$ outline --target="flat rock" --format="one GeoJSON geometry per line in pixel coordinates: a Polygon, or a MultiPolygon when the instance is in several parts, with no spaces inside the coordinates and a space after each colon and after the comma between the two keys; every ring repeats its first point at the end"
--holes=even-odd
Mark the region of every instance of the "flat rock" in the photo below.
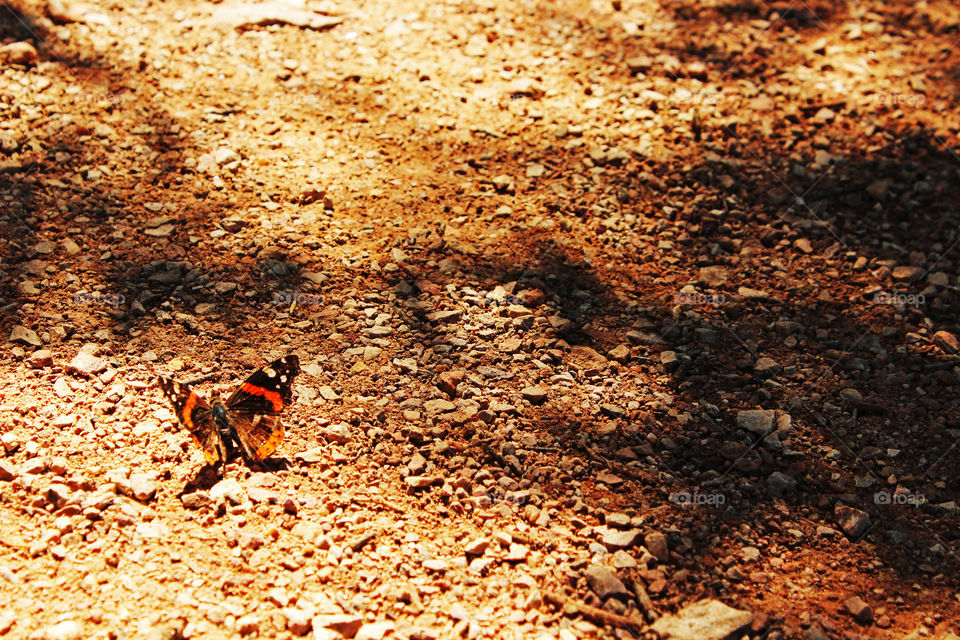
{"type": "Polygon", "coordinates": [[[737,293],[744,298],[751,301],[764,301],[768,300],[770,296],[767,292],[746,287],[739,287],[737,293]]]}
{"type": "Polygon", "coordinates": [[[602,599],[612,596],[630,596],[630,593],[623,584],[612,571],[605,567],[597,565],[591,565],[584,573],[588,586],[596,595],[602,599]]]}
{"type": "Polygon", "coordinates": [[[527,386],[521,392],[521,396],[532,404],[541,404],[548,398],[548,391],[546,388],[538,386],[527,386]]]}
{"type": "Polygon", "coordinates": [[[10,342],[14,342],[32,346],[40,346],[42,343],[36,333],[32,330],[26,327],[19,325],[13,327],[9,339],[10,342]]]}
{"type": "Polygon", "coordinates": [[[753,613],[735,609],[717,600],[704,600],[690,605],[675,614],[664,615],[650,627],[666,640],[724,640],[753,622],[753,613]]]}
{"type": "Polygon", "coordinates": [[[637,530],[629,530],[625,531],[613,531],[609,532],[603,536],[602,541],[603,545],[611,552],[630,548],[636,544],[641,535],[641,531],[637,530]]]}
{"type": "Polygon", "coordinates": [[[776,417],[775,410],[744,410],[737,413],[737,426],[758,435],[764,435],[773,428],[776,417]]]}
{"type": "Polygon", "coordinates": [[[237,29],[242,29],[277,24],[287,24],[317,30],[325,30],[340,24],[343,19],[333,16],[329,16],[299,7],[293,3],[281,2],[232,2],[225,3],[216,10],[211,17],[213,23],[227,25],[237,29]]]}
{"type": "Polygon", "coordinates": [[[98,346],[91,343],[83,346],[70,362],[67,368],[70,371],[88,376],[93,376],[103,371],[107,368],[108,364],[107,360],[94,355],[98,346]]]}

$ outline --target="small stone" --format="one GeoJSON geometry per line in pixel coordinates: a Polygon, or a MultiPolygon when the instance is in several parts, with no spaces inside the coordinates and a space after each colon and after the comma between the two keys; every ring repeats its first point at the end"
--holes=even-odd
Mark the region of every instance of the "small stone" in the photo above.
{"type": "Polygon", "coordinates": [[[641,531],[636,529],[624,531],[613,531],[609,532],[603,536],[602,541],[607,550],[612,552],[629,548],[635,546],[641,535],[641,531]]]}
{"type": "Polygon", "coordinates": [[[390,621],[381,621],[377,622],[365,624],[360,628],[355,637],[355,640],[380,640],[385,636],[393,631],[396,625],[390,621]]]}
{"type": "Polygon", "coordinates": [[[409,476],[403,479],[405,483],[411,490],[419,490],[427,488],[433,485],[436,480],[432,477],[428,476],[409,476]]]}
{"type": "Polygon", "coordinates": [[[37,52],[34,46],[28,42],[23,41],[19,42],[14,42],[0,47],[0,61],[11,64],[26,65],[33,64],[36,60],[37,56],[37,52]]]}
{"type": "Polygon", "coordinates": [[[25,461],[20,469],[21,473],[25,475],[38,475],[43,473],[46,469],[46,463],[42,458],[36,457],[25,461]]]}
{"type": "Polygon", "coordinates": [[[508,562],[525,562],[530,554],[530,549],[523,545],[515,543],[511,543],[508,550],[505,560],[508,562]]]}
{"type": "Polygon", "coordinates": [[[855,508],[845,505],[837,505],[835,509],[835,513],[838,523],[847,536],[853,539],[858,539],[869,530],[871,522],[870,516],[865,512],[855,508]]]}
{"type": "Polygon", "coordinates": [[[730,637],[753,622],[753,613],[737,610],[717,600],[703,600],[687,606],[676,613],[664,615],[650,627],[661,636],[670,640],[723,640],[730,637]]]}
{"type": "Polygon", "coordinates": [[[53,365],[53,355],[52,351],[45,349],[41,349],[32,353],[29,358],[28,361],[31,367],[39,369],[53,365]]]}
{"type": "Polygon", "coordinates": [[[286,620],[286,629],[296,636],[301,636],[305,635],[310,631],[312,626],[311,621],[311,617],[308,612],[301,609],[293,608],[287,608],[282,611],[283,615],[286,620]]]}
{"type": "Polygon", "coordinates": [[[589,588],[601,599],[605,599],[610,596],[623,597],[629,597],[630,593],[619,579],[608,568],[598,565],[591,565],[584,573],[589,588]]]}
{"type": "Polygon", "coordinates": [[[898,266],[893,269],[892,276],[894,280],[901,282],[915,282],[921,279],[926,274],[926,270],[924,268],[916,266],[898,266]]]}
{"type": "Polygon", "coordinates": [[[322,614],[314,617],[312,621],[312,625],[314,633],[317,637],[328,637],[317,632],[319,630],[327,630],[335,632],[346,638],[354,638],[363,624],[362,618],[356,615],[344,614],[322,614]]]}
{"type": "Polygon", "coordinates": [[[68,620],[45,628],[40,631],[39,637],[45,640],[77,640],[83,636],[83,630],[79,623],[72,620],[68,620]]]}
{"type": "Polygon", "coordinates": [[[650,532],[644,536],[644,546],[661,564],[669,561],[669,553],[668,540],[666,535],[660,532],[650,532]]]}
{"type": "Polygon", "coordinates": [[[456,394],[456,390],[459,384],[462,383],[466,375],[466,371],[462,370],[456,370],[443,372],[438,377],[437,386],[453,398],[456,394]]]}
{"type": "Polygon", "coordinates": [[[763,291],[745,287],[739,287],[737,293],[744,298],[751,301],[765,301],[769,299],[769,294],[763,291]]]}
{"type": "Polygon", "coordinates": [[[756,362],[754,366],[755,372],[762,375],[765,375],[778,373],[781,369],[781,365],[774,359],[767,357],[761,357],[756,362]]]}
{"type": "Polygon", "coordinates": [[[107,368],[108,364],[106,360],[95,355],[98,346],[91,343],[84,345],[68,365],[67,370],[89,376],[93,376],[103,371],[107,368]]]}
{"type": "Polygon", "coordinates": [[[14,342],[32,346],[39,346],[42,344],[36,333],[32,330],[26,327],[19,325],[13,327],[9,339],[10,342],[14,342]]]}
{"type": "Polygon", "coordinates": [[[622,569],[630,569],[638,567],[638,564],[635,558],[624,550],[618,550],[613,555],[612,561],[615,568],[622,569]]]}
{"type": "Polygon", "coordinates": [[[258,631],[259,625],[257,618],[254,614],[248,614],[241,617],[236,620],[236,631],[242,636],[254,634],[258,631]]]}
{"type": "Polygon", "coordinates": [[[844,609],[858,622],[864,625],[868,625],[872,623],[873,619],[873,613],[870,606],[858,596],[853,596],[844,601],[844,609]]]}
{"type": "Polygon", "coordinates": [[[203,491],[197,491],[191,493],[185,494],[181,497],[181,501],[184,507],[184,508],[194,510],[213,506],[214,502],[207,492],[203,491]]]}
{"type": "Polygon", "coordinates": [[[960,352],[960,341],[957,336],[947,331],[942,330],[936,332],[933,337],[934,343],[944,351],[948,353],[956,353],[960,352]]]}
{"type": "Polygon", "coordinates": [[[541,404],[548,398],[548,390],[539,386],[527,386],[521,392],[521,396],[532,404],[537,405],[541,404]]]}
{"type": "Polygon", "coordinates": [[[670,373],[676,370],[680,363],[678,355],[674,351],[666,350],[660,353],[660,362],[666,372],[670,373]]]}
{"type": "Polygon", "coordinates": [[[247,496],[244,489],[236,479],[223,479],[210,488],[209,493],[210,498],[216,502],[225,499],[235,506],[246,502],[247,496]]]}
{"type": "Polygon", "coordinates": [[[15,467],[5,460],[0,460],[0,481],[11,481],[17,477],[17,473],[15,467]]]}
{"type": "Polygon", "coordinates": [[[153,499],[156,493],[158,486],[155,476],[151,473],[135,473],[130,475],[130,485],[134,498],[141,502],[148,502],[153,499]]]}
{"type": "Polygon", "coordinates": [[[427,559],[422,562],[422,566],[429,571],[440,573],[447,571],[449,568],[449,564],[445,561],[441,559],[427,559]]]}
{"type": "Polygon", "coordinates": [[[728,270],[726,267],[718,266],[709,266],[705,267],[702,267],[699,272],[699,280],[703,282],[710,287],[717,287],[725,283],[728,277],[728,270]]]}
{"type": "Polygon", "coordinates": [[[778,471],[771,473],[767,480],[767,495],[774,497],[782,497],[786,494],[795,490],[797,486],[797,480],[778,471]]]}
{"type": "Polygon", "coordinates": [[[465,555],[470,556],[479,556],[484,554],[489,547],[490,543],[489,539],[485,538],[479,538],[472,540],[465,545],[464,550],[465,555]]]}
{"type": "Polygon", "coordinates": [[[772,430],[776,417],[776,412],[773,410],[744,410],[737,413],[737,427],[758,435],[764,435],[772,430]]]}
{"type": "Polygon", "coordinates": [[[630,347],[624,344],[620,344],[609,351],[608,356],[612,359],[620,363],[625,363],[629,360],[631,353],[630,347]]]}

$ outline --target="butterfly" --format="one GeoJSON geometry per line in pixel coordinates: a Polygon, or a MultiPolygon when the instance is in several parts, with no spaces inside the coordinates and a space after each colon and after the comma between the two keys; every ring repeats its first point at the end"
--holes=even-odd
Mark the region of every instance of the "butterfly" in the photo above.
{"type": "Polygon", "coordinates": [[[217,395],[209,403],[186,385],[161,376],[159,382],[161,389],[174,408],[178,418],[191,434],[201,449],[208,465],[217,467],[220,472],[237,447],[247,464],[258,463],[274,452],[283,439],[284,430],[278,416],[292,400],[292,383],[300,371],[297,355],[288,355],[273,362],[255,372],[232,393],[225,402],[217,395]]]}

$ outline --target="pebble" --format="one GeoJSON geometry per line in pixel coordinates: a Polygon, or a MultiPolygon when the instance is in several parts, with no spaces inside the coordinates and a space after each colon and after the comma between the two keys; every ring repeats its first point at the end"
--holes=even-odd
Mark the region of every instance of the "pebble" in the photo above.
{"type": "Polygon", "coordinates": [[[936,332],[933,337],[934,343],[944,351],[947,353],[960,353],[960,339],[955,335],[947,331],[942,330],[936,332]]]}
{"type": "Polygon", "coordinates": [[[441,559],[427,559],[422,562],[422,566],[429,571],[440,573],[447,571],[449,568],[449,563],[441,559]]]}
{"type": "Polygon", "coordinates": [[[358,630],[354,640],[380,640],[385,636],[393,631],[396,625],[392,622],[388,621],[381,621],[377,622],[365,624],[358,630]]]}
{"type": "Polygon", "coordinates": [[[150,502],[154,497],[158,487],[158,483],[153,473],[135,473],[130,476],[129,484],[133,497],[140,502],[150,502]]]}
{"type": "Polygon", "coordinates": [[[312,620],[312,627],[314,632],[315,638],[325,638],[330,636],[323,635],[323,631],[331,631],[336,633],[343,637],[350,638],[354,638],[363,624],[363,619],[359,616],[347,614],[321,614],[315,616],[312,620]]]}
{"type": "Polygon", "coordinates": [[[77,640],[83,636],[83,630],[81,626],[78,622],[72,620],[68,620],[45,628],[40,631],[39,637],[45,640],[77,640]]]}
{"type": "Polygon", "coordinates": [[[37,57],[37,52],[34,46],[27,42],[22,41],[20,42],[14,42],[0,47],[0,61],[11,64],[25,65],[29,65],[35,62],[37,57]]]}
{"type": "Polygon", "coordinates": [[[521,396],[532,404],[537,405],[541,404],[548,398],[548,391],[546,388],[538,386],[527,386],[521,392],[521,396]]]}
{"type": "Polygon", "coordinates": [[[744,410],[737,413],[737,427],[748,431],[757,435],[764,435],[773,428],[776,417],[775,410],[744,410]]]}
{"type": "Polygon", "coordinates": [[[893,269],[892,276],[896,281],[905,282],[915,282],[921,279],[926,274],[926,270],[924,268],[916,266],[898,266],[893,269]]]}
{"type": "Polygon", "coordinates": [[[20,470],[22,474],[29,475],[38,475],[43,473],[46,469],[46,463],[41,457],[34,457],[23,463],[20,470]]]}
{"type": "Polygon", "coordinates": [[[6,460],[0,460],[0,481],[11,481],[17,477],[17,472],[14,466],[6,460]]]}
{"type": "Polygon", "coordinates": [[[308,612],[298,608],[286,608],[281,610],[286,622],[286,629],[296,636],[301,636],[305,635],[311,630],[312,626],[311,616],[308,612]]]}
{"type": "Polygon", "coordinates": [[[608,356],[613,360],[620,363],[625,363],[630,359],[631,351],[629,345],[621,344],[608,351],[608,356]]]}
{"type": "Polygon", "coordinates": [[[669,561],[669,549],[667,536],[660,532],[650,532],[644,536],[644,546],[661,564],[669,561]]]}
{"type": "Polygon", "coordinates": [[[194,510],[211,506],[215,503],[206,491],[197,491],[191,493],[185,494],[181,497],[181,501],[184,507],[184,508],[194,510]]]}
{"type": "Polygon", "coordinates": [[[618,550],[613,555],[612,560],[614,568],[623,569],[631,569],[636,568],[638,564],[635,558],[624,550],[618,550]]]}
{"type": "Polygon", "coordinates": [[[236,479],[223,479],[214,485],[209,491],[210,498],[216,502],[225,499],[235,506],[243,503],[248,499],[244,489],[236,479]]]}
{"type": "Polygon", "coordinates": [[[599,565],[591,565],[584,573],[589,588],[601,599],[605,599],[610,596],[630,596],[630,593],[616,575],[607,568],[599,565]]]}
{"type": "Polygon", "coordinates": [[[28,360],[29,363],[32,368],[42,368],[54,365],[53,364],[53,352],[47,349],[39,349],[31,354],[28,360]]]}
{"type": "Polygon", "coordinates": [[[84,345],[67,366],[67,370],[89,376],[93,376],[103,371],[107,368],[108,364],[106,360],[95,355],[99,347],[95,344],[89,343],[84,345]]]}
{"type": "Polygon", "coordinates": [[[742,297],[750,301],[765,301],[769,299],[769,294],[761,290],[758,290],[746,287],[739,287],[737,293],[742,297]]]}
{"type": "Polygon", "coordinates": [[[679,367],[680,361],[679,357],[676,352],[670,350],[666,350],[660,353],[660,362],[666,372],[670,373],[674,371],[679,367]]]}
{"type": "Polygon", "coordinates": [[[405,483],[409,488],[417,490],[425,489],[434,484],[435,478],[428,476],[409,476],[403,479],[405,483]]]}
{"type": "Polygon", "coordinates": [[[464,550],[465,555],[470,556],[478,556],[483,555],[490,545],[489,539],[485,538],[478,538],[473,540],[472,540],[465,545],[464,550]]]}
{"type": "Polygon", "coordinates": [[[844,604],[844,608],[858,623],[865,625],[870,625],[873,621],[873,613],[870,606],[858,596],[853,596],[845,600],[844,604]]]}
{"type": "Polygon", "coordinates": [[[40,346],[42,343],[36,333],[32,330],[26,327],[19,325],[13,327],[9,339],[10,342],[20,343],[31,346],[40,346]]]}
{"type": "Polygon", "coordinates": [[[602,543],[610,552],[629,548],[635,545],[641,536],[641,530],[630,530],[626,531],[611,531],[604,535],[602,539],[602,543]]]}
{"type": "Polygon", "coordinates": [[[859,539],[870,528],[871,520],[869,514],[861,510],[846,505],[838,504],[835,508],[835,513],[839,525],[846,535],[852,539],[859,539]]]}
{"type": "Polygon", "coordinates": [[[664,615],[650,627],[666,640],[724,640],[753,623],[753,613],[735,609],[717,600],[702,600],[685,607],[675,614],[664,615]]]}
{"type": "Polygon", "coordinates": [[[795,490],[797,486],[797,481],[793,478],[778,471],[771,473],[767,480],[767,495],[773,497],[782,497],[786,494],[795,490]]]}

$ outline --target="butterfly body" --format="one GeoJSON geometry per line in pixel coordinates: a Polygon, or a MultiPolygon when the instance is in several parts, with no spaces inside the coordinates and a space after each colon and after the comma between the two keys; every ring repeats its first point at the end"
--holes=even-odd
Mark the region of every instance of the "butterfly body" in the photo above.
{"type": "Polygon", "coordinates": [[[278,415],[292,400],[292,383],[299,371],[299,360],[295,354],[277,360],[255,372],[225,401],[216,396],[209,402],[185,385],[164,377],[159,378],[161,389],[173,406],[178,418],[191,434],[203,452],[207,464],[221,469],[237,447],[248,464],[259,463],[277,449],[285,434],[278,415]]]}

